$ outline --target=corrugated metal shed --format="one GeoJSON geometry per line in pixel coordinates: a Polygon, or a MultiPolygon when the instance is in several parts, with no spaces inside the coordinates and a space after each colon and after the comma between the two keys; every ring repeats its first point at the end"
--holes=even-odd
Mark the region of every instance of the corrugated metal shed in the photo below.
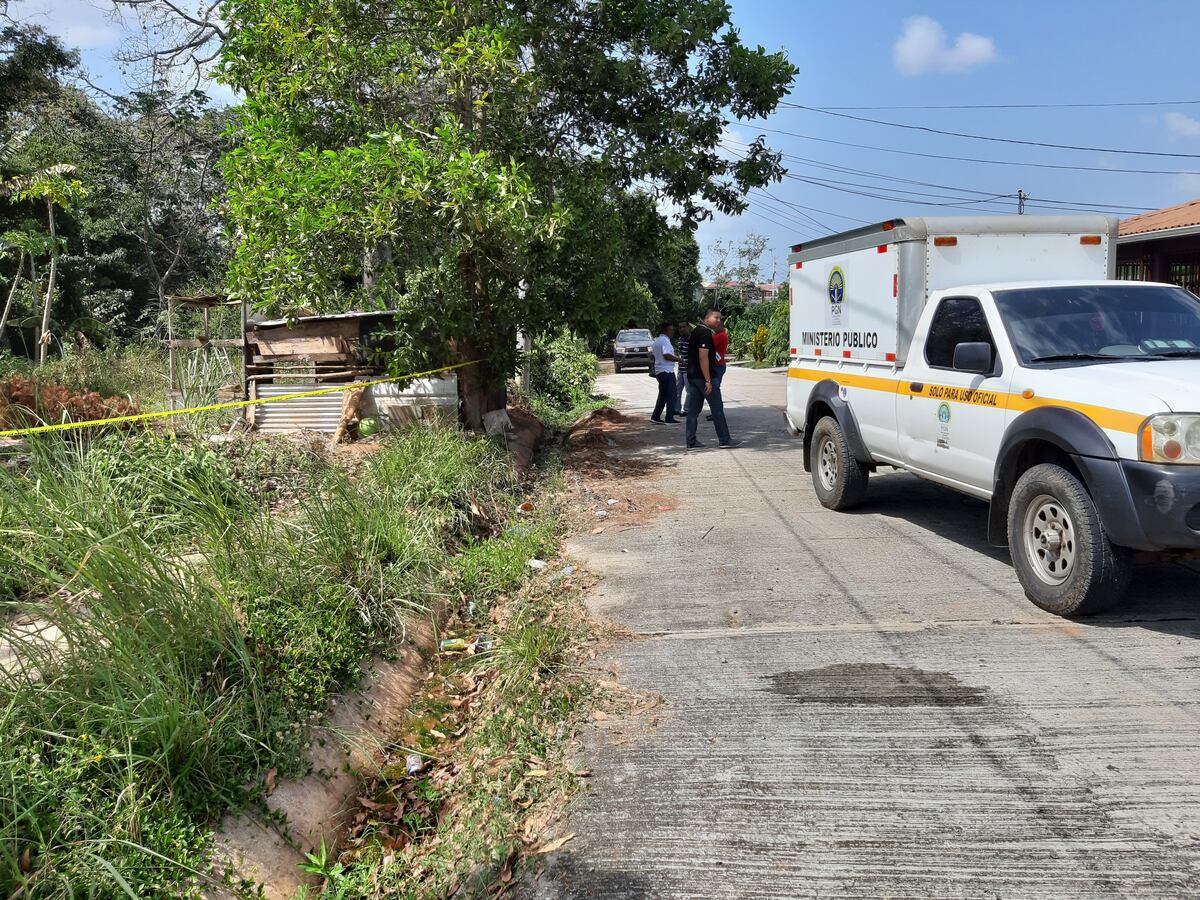
{"type": "MultiPolygon", "coordinates": [[[[363,414],[376,414],[397,425],[426,418],[425,411],[432,410],[452,417],[457,409],[457,378],[452,374],[445,377],[419,379],[404,385],[390,384],[375,385],[368,389],[362,410],[363,414]]],[[[329,433],[335,432],[340,419],[345,391],[262,404],[255,407],[255,426],[262,433],[279,433],[307,430],[329,433]]],[[[324,384],[259,384],[256,391],[259,398],[277,397],[332,386],[324,384]]]]}
{"type": "MultiPolygon", "coordinates": [[[[278,433],[308,430],[331,433],[335,431],[340,418],[345,391],[316,396],[262,404],[256,407],[254,413],[255,426],[261,433],[278,433]]],[[[259,384],[257,388],[257,397],[267,398],[302,392],[331,386],[327,384],[259,384]]]]}

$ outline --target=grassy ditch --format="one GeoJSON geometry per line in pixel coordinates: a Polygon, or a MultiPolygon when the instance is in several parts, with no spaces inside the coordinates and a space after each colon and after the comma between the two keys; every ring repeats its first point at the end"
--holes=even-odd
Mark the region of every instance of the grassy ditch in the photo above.
{"type": "Polygon", "coordinates": [[[209,875],[202,870],[213,824],[225,809],[253,801],[269,777],[297,773],[311,726],[323,719],[329,694],[353,686],[362,657],[394,647],[410,617],[425,614],[442,599],[472,598],[476,615],[488,616],[489,600],[511,590],[523,573],[525,560],[552,547],[556,534],[549,523],[512,523],[521,493],[501,446],[453,431],[413,429],[397,436],[350,471],[285,441],[251,441],[217,449],[144,435],[107,437],[90,443],[36,442],[28,467],[0,469],[0,600],[7,609],[0,639],[10,650],[0,675],[0,776],[7,782],[0,803],[0,891],[11,897],[127,896],[174,897],[201,889],[209,875]]]}
{"type": "MultiPolygon", "coordinates": [[[[593,682],[575,666],[589,633],[582,601],[583,579],[559,559],[530,577],[527,547],[508,547],[500,540],[492,548],[515,572],[507,584],[494,583],[486,604],[468,604],[446,632],[450,637],[413,708],[407,730],[378,775],[364,786],[353,827],[341,855],[313,854],[308,869],[324,878],[321,897],[336,898],[483,896],[511,882],[528,860],[537,858],[543,831],[585,774],[571,770],[566,757],[570,739],[594,692],[593,682]]],[[[562,524],[553,489],[546,491],[524,528],[556,537],[562,524]]]]}

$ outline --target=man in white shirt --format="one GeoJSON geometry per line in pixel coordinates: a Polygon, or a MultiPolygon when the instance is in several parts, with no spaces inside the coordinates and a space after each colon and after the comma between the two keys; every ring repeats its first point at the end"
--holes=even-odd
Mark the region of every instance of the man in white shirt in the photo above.
{"type": "Polygon", "coordinates": [[[651,347],[654,359],[654,372],[658,387],[658,394],[655,406],[651,417],[653,421],[663,424],[677,422],[675,364],[678,358],[675,354],[671,338],[671,325],[662,322],[658,328],[658,334],[651,347]],[[661,416],[666,411],[665,421],[661,416]]]}

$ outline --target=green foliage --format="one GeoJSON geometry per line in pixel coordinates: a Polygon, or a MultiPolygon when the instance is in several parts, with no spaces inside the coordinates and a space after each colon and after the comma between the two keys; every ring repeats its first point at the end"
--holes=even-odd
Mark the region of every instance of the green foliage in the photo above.
{"type": "Polygon", "coordinates": [[[789,359],[789,331],[790,311],[786,296],[770,303],[757,304],[746,308],[744,313],[727,323],[730,333],[730,343],[731,353],[740,356],[750,355],[757,361],[773,366],[786,365],[789,359]],[[766,338],[758,337],[761,329],[765,329],[766,338]],[[757,352],[754,345],[757,337],[759,341],[757,352]]]}
{"type": "Polygon", "coordinates": [[[554,408],[568,410],[583,405],[590,399],[598,371],[597,357],[590,352],[585,342],[564,328],[554,333],[536,338],[530,356],[530,387],[532,394],[554,408]]]}
{"type": "Polygon", "coordinates": [[[36,441],[29,470],[0,469],[0,597],[12,612],[0,634],[15,655],[0,674],[0,775],[13,789],[0,804],[0,890],[44,897],[114,896],[122,879],[141,897],[173,897],[197,892],[211,824],[224,809],[247,801],[271,768],[296,772],[309,726],[321,722],[330,693],[356,684],[362,656],[394,647],[408,616],[427,612],[433,598],[463,591],[484,599],[515,584],[530,550],[542,550],[552,530],[506,531],[505,512],[516,507],[515,478],[502,447],[449,430],[412,429],[395,437],[351,473],[285,441],[255,441],[217,448],[140,434],[85,442],[36,441]]]}
{"type": "MultiPolygon", "coordinates": [[[[693,223],[713,210],[740,212],[745,191],[781,177],[780,157],[756,141],[744,159],[730,159],[719,145],[726,114],[752,118],[770,113],[796,72],[782,55],[743,46],[725,5],[698,0],[565,5],[545,0],[514,7],[470,0],[458,4],[403,2],[379,6],[311,0],[230,0],[223,14],[230,30],[223,57],[223,79],[247,96],[238,116],[238,146],[225,157],[229,220],[235,243],[231,288],[274,314],[375,304],[398,308],[404,351],[397,368],[483,357],[484,366],[463,376],[467,400],[502,384],[515,368],[517,328],[537,333],[566,324],[589,337],[613,328],[643,296],[638,284],[672,311],[682,305],[695,276],[687,245],[693,223]],[[667,228],[656,202],[678,203],[686,224],[680,233],[667,228]]],[[[477,426],[483,407],[465,404],[469,424],[477,426]]]]}
{"type": "Polygon", "coordinates": [[[766,346],[770,333],[766,325],[760,324],[755,331],[750,341],[750,348],[752,357],[755,363],[760,363],[764,361],[766,346]]]}

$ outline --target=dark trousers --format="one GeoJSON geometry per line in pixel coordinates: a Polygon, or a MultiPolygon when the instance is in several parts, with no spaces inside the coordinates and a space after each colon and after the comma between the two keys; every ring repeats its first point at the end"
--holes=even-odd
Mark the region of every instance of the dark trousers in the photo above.
{"type": "Polygon", "coordinates": [[[714,384],[711,392],[706,399],[704,392],[704,380],[699,378],[689,378],[685,429],[686,445],[690,447],[697,443],[696,434],[699,416],[707,398],[720,445],[730,443],[730,435],[726,421],[719,386],[714,384]]]}
{"type": "Polygon", "coordinates": [[[652,417],[660,420],[665,409],[668,420],[674,419],[676,413],[675,402],[675,376],[673,372],[660,372],[655,375],[658,385],[658,393],[652,417]]]}

